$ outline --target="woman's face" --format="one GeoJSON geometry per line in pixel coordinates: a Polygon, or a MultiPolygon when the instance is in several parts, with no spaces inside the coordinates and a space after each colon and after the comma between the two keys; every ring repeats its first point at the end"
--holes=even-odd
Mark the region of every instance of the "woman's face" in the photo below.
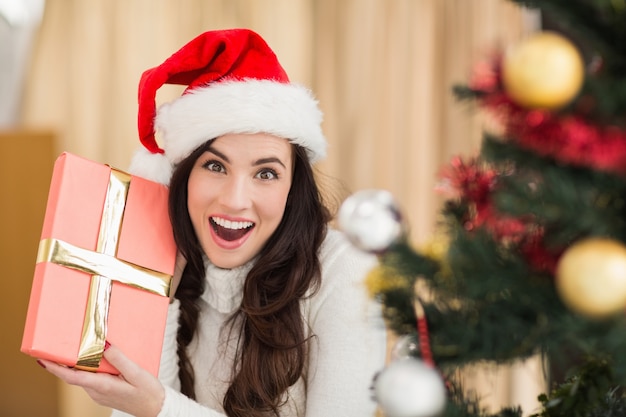
{"type": "Polygon", "coordinates": [[[213,264],[222,268],[233,268],[244,264],[256,256],[279,225],[283,216],[292,180],[293,164],[292,145],[285,139],[267,134],[228,134],[215,139],[207,150],[196,160],[188,181],[188,210],[195,232],[204,251],[213,264]]]}

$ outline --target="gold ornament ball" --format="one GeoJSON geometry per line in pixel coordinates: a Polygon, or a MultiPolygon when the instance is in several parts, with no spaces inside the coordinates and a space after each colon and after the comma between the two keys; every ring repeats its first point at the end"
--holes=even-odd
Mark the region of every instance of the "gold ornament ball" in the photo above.
{"type": "Polygon", "coordinates": [[[562,300],[572,311],[593,319],[603,319],[624,311],[626,307],[626,246],[615,240],[604,238],[589,238],[574,244],[563,254],[557,265],[556,278],[556,288],[562,300]]]}
{"type": "Polygon", "coordinates": [[[511,99],[522,107],[553,110],[564,106],[576,97],[584,81],[585,69],[583,58],[577,48],[565,37],[553,32],[546,31],[534,35],[523,41],[505,53],[502,63],[502,79],[504,87],[511,99]]]}

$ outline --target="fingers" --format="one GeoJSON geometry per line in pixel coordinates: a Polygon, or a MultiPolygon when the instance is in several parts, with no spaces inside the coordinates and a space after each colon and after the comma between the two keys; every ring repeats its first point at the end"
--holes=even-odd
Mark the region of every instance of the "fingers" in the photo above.
{"type": "Polygon", "coordinates": [[[105,373],[83,371],[62,365],[46,360],[38,360],[39,364],[52,374],[69,384],[82,387],[93,400],[101,405],[123,411],[129,414],[141,416],[153,416],[158,414],[164,401],[165,391],[158,379],[128,358],[120,349],[109,345],[104,354],[104,358],[119,371],[121,375],[112,375],[105,373]]]}
{"type": "MultiPolygon", "coordinates": [[[[152,376],[127,357],[121,350],[114,346],[109,346],[104,353],[104,358],[120,372],[120,377],[127,381],[132,385],[137,385],[136,383],[144,379],[146,374],[152,376]]],[[[117,377],[108,374],[83,371],[73,368],[55,363],[49,360],[39,359],[38,363],[51,373],[72,385],[89,386],[91,382],[101,378],[101,376],[106,376],[117,377]]]]}
{"type": "MultiPolygon", "coordinates": [[[[122,377],[132,389],[124,398],[124,410],[134,410],[149,411],[144,415],[157,415],[161,409],[165,395],[165,390],[157,378],[147,371],[142,368],[126,356],[121,350],[114,346],[109,346],[104,353],[105,359],[119,371],[122,377]]],[[[130,414],[136,415],[131,412],[130,414]]]]}
{"type": "Polygon", "coordinates": [[[130,382],[138,380],[138,375],[145,371],[123,354],[120,349],[110,345],[105,351],[104,358],[120,372],[119,376],[102,373],[84,371],[63,365],[58,364],[49,360],[39,359],[38,363],[42,366],[49,372],[72,385],[78,385],[87,388],[95,386],[100,386],[106,378],[124,379],[130,382]]]}
{"type": "Polygon", "coordinates": [[[161,384],[156,377],[141,367],[126,356],[121,350],[114,346],[110,346],[104,353],[104,358],[120,372],[120,377],[127,381],[132,387],[142,387],[154,390],[160,393],[164,390],[163,389],[161,384]]]}
{"type": "Polygon", "coordinates": [[[69,384],[80,386],[85,388],[99,386],[103,383],[105,379],[113,379],[117,377],[107,374],[99,374],[75,369],[46,360],[41,359],[37,361],[49,372],[69,384]]]}
{"type": "Polygon", "coordinates": [[[115,346],[109,345],[104,354],[104,358],[113,366],[118,370],[123,377],[133,385],[141,373],[146,372],[134,362],[125,355],[120,349],[115,346]]]}

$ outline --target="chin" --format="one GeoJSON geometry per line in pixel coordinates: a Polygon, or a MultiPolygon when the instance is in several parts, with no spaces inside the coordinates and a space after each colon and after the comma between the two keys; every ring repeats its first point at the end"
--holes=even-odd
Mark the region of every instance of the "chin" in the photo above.
{"type": "Polygon", "coordinates": [[[253,257],[241,256],[230,256],[217,253],[219,254],[215,254],[207,255],[212,264],[222,269],[231,269],[239,267],[249,262],[253,257]]]}

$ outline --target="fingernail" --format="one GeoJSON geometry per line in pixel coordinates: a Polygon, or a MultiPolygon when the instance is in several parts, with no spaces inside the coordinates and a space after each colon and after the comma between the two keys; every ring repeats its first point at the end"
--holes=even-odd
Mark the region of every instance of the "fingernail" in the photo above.
{"type": "Polygon", "coordinates": [[[104,350],[105,351],[112,345],[107,341],[105,341],[104,350]]]}
{"type": "Polygon", "coordinates": [[[46,367],[44,363],[39,360],[35,361],[43,368],[45,369],[46,367]]]}

